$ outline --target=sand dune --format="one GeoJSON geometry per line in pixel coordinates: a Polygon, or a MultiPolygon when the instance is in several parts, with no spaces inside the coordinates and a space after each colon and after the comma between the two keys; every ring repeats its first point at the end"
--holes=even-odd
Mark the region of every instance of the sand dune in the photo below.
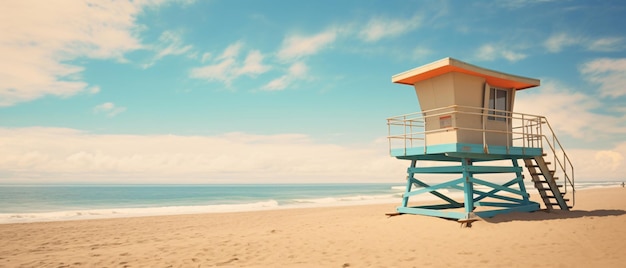
{"type": "Polygon", "coordinates": [[[518,213],[502,215],[474,223],[472,228],[461,228],[458,222],[438,218],[410,215],[404,215],[388,218],[383,214],[394,211],[395,204],[214,214],[188,215],[0,225],[0,267],[298,267],[504,267],[622,267],[626,261],[626,188],[604,188],[577,192],[577,204],[573,211],[518,213]]]}

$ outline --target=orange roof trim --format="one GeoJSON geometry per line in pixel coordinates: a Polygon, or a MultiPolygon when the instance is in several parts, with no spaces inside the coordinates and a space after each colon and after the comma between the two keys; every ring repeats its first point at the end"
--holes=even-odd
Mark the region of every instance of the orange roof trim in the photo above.
{"type": "Polygon", "coordinates": [[[416,68],[393,76],[391,81],[394,83],[413,85],[418,82],[441,75],[452,72],[458,72],[485,78],[488,84],[495,87],[504,88],[512,88],[519,90],[539,86],[540,80],[531,78],[513,75],[487,69],[451,58],[444,58],[444,59],[428,64],[416,68]]]}

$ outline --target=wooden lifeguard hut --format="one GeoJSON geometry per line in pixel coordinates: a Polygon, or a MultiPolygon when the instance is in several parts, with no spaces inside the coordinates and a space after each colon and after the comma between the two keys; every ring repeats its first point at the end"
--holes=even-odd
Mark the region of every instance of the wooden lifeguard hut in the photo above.
{"type": "Polygon", "coordinates": [[[410,160],[406,188],[401,206],[396,209],[401,214],[417,214],[456,219],[460,221],[470,221],[480,217],[491,217],[498,214],[516,211],[529,212],[539,210],[541,205],[530,200],[524,181],[523,167],[517,162],[522,159],[546,209],[570,210],[574,203],[574,177],[573,166],[545,117],[512,112],[517,91],[539,86],[540,80],[490,70],[451,58],[445,58],[393,76],[391,82],[413,86],[418,99],[421,112],[388,118],[390,155],[398,159],[410,160]],[[429,194],[433,195],[442,200],[443,204],[411,206],[410,198],[429,194]],[[420,177],[441,177],[450,176],[449,180],[430,182],[420,177]],[[484,174],[500,174],[487,179],[478,178],[484,174]]]}

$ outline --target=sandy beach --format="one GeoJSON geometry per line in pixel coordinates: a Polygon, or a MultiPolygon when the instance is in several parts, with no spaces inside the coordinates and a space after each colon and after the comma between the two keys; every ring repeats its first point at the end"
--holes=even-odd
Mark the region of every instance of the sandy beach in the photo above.
{"type": "Polygon", "coordinates": [[[127,218],[97,220],[9,224],[0,225],[0,267],[336,267],[598,267],[622,267],[626,261],[626,189],[620,187],[585,190],[577,193],[576,207],[571,211],[516,213],[499,216],[474,223],[471,228],[461,228],[459,222],[432,217],[409,215],[387,217],[384,213],[393,212],[396,204],[322,208],[294,209],[254,212],[127,218]]]}

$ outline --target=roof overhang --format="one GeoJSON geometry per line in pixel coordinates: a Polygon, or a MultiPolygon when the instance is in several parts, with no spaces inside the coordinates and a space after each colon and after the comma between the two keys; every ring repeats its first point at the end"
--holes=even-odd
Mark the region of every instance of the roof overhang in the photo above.
{"type": "Polygon", "coordinates": [[[440,60],[430,63],[396,75],[392,76],[392,82],[402,84],[413,85],[418,82],[441,75],[452,72],[457,72],[485,78],[487,83],[494,87],[507,88],[512,88],[519,90],[539,86],[541,80],[508,74],[484,68],[451,58],[445,58],[440,60]]]}

